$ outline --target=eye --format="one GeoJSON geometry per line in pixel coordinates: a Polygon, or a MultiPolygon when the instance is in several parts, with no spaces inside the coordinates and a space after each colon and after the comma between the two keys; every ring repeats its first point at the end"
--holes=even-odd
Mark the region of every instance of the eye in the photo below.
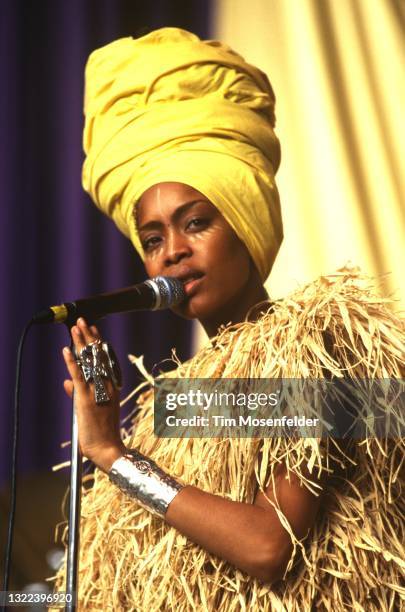
{"type": "Polygon", "coordinates": [[[196,230],[200,230],[203,229],[208,226],[209,222],[209,220],[205,218],[200,217],[196,217],[192,219],[186,224],[186,229],[196,230]]]}
{"type": "Polygon", "coordinates": [[[152,236],[142,241],[142,246],[145,252],[151,251],[154,248],[159,244],[161,240],[160,236],[152,236]]]}

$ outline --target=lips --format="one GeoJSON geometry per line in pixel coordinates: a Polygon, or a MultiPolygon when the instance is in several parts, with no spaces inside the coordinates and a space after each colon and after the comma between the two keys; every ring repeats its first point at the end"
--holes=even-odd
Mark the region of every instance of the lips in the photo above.
{"type": "Polygon", "coordinates": [[[188,270],[183,270],[181,271],[177,274],[173,274],[173,276],[184,283],[186,283],[191,280],[194,280],[198,278],[201,278],[204,274],[200,271],[193,269],[186,269],[188,270]]]}
{"type": "Polygon", "coordinates": [[[182,270],[177,274],[173,275],[179,280],[183,282],[184,291],[189,298],[192,293],[194,294],[194,289],[197,288],[200,283],[200,279],[205,275],[202,272],[194,269],[188,269],[186,270],[182,270]]]}

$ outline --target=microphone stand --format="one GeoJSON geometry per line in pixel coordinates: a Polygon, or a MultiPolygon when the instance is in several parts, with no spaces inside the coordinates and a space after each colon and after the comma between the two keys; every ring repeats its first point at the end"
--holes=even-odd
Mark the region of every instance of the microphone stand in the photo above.
{"type": "MultiPolygon", "coordinates": [[[[78,428],[77,412],[75,404],[75,396],[73,391],[72,404],[71,456],[70,489],[68,535],[68,544],[66,570],[66,596],[71,600],[66,602],[65,610],[68,612],[75,612],[77,608],[78,567],[80,539],[81,488],[82,474],[82,458],[79,447],[78,428]]],[[[73,349],[72,342],[70,347],[73,349]]]]}
{"type": "Polygon", "coordinates": [[[66,611],[71,612],[76,612],[76,603],[78,576],[78,564],[80,540],[81,485],[82,475],[82,459],[79,447],[77,413],[73,396],[72,406],[73,410],[72,419],[71,452],[70,494],[69,511],[68,546],[67,555],[66,578],[66,594],[70,596],[70,601],[66,603],[66,611]]]}
{"type": "MultiPolygon", "coordinates": [[[[108,294],[104,294],[48,308],[34,315],[33,323],[65,322],[70,337],[70,328],[74,323],[82,308],[87,312],[86,317],[89,322],[113,312],[126,312],[137,309],[148,309],[157,310],[167,308],[181,302],[185,295],[182,280],[174,278],[158,276],[138,285],[108,294]],[[96,304],[100,301],[104,306],[101,312],[96,304]]],[[[68,533],[68,545],[66,565],[66,593],[70,601],[66,601],[65,611],[70,612],[75,612],[77,608],[78,575],[80,535],[81,488],[82,484],[82,458],[79,446],[77,413],[75,403],[75,398],[73,392],[72,403],[71,459],[69,514],[68,533]]],[[[74,350],[72,341],[70,347],[74,350]]]]}

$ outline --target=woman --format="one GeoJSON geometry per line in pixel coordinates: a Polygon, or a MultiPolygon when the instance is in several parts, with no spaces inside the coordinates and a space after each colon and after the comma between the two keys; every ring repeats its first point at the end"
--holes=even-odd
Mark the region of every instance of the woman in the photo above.
{"type": "MultiPolygon", "coordinates": [[[[270,307],[264,285],[282,239],[281,218],[274,176],[279,164],[279,145],[274,133],[274,96],[266,77],[224,45],[203,42],[188,32],[167,28],[137,40],[122,39],[92,54],[87,70],[84,185],[95,201],[131,239],[143,258],[147,274],[177,277],[183,281],[187,299],[174,309],[180,316],[199,319],[212,340],[206,348],[176,371],[177,378],[219,377],[250,378],[350,376],[384,375],[400,377],[403,364],[397,346],[396,318],[360,286],[357,271],[343,270],[270,307]]],[[[310,438],[226,439],[163,439],[153,436],[153,397],[149,391],[139,399],[140,410],[124,443],[120,436],[118,392],[107,378],[105,383],[111,399],[101,409],[95,404],[93,384],[86,382],[73,354],[64,348],[65,361],[72,380],[64,382],[68,395],[75,389],[81,451],[98,466],[92,490],[86,492],[83,507],[79,596],[83,609],[186,610],[269,610],[330,609],[332,596],[338,610],[350,605],[370,609],[393,609],[400,597],[400,512],[398,472],[403,451],[401,440],[368,441],[349,450],[335,440],[310,438]],[[140,486],[139,459],[149,472],[140,486]],[[356,466],[348,481],[348,468],[356,466]]],[[[77,353],[99,339],[99,331],[80,319],[71,331],[77,353]]]]}

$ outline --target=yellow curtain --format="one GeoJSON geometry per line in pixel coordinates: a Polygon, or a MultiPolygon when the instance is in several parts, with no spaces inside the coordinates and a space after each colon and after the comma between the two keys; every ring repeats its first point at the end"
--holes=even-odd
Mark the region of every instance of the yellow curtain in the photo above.
{"type": "Polygon", "coordinates": [[[405,267],[404,232],[405,173],[401,167],[405,157],[405,133],[403,117],[405,109],[405,7],[395,0],[218,0],[213,2],[214,10],[211,38],[223,40],[268,74],[276,94],[277,133],[282,144],[282,163],[277,176],[282,205],[285,233],[283,245],[267,284],[272,298],[281,297],[300,284],[351,262],[373,275],[383,275],[382,290],[385,294],[393,294],[405,304],[404,271],[405,267]]]}

